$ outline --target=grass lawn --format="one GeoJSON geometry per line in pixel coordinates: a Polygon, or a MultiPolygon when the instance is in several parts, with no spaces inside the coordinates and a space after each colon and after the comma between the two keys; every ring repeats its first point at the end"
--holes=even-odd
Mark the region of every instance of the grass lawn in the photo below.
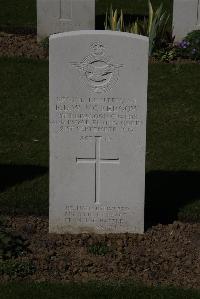
{"type": "Polygon", "coordinates": [[[1,114],[0,126],[2,129],[0,135],[0,142],[1,146],[0,161],[1,184],[0,191],[2,191],[0,200],[2,205],[1,208],[4,212],[12,213],[12,210],[24,213],[31,213],[31,209],[34,214],[47,214],[48,208],[48,63],[39,61],[8,59],[2,58],[0,61],[0,69],[1,77],[5,79],[1,81],[1,93],[0,98],[1,108],[0,116],[1,114]],[[5,210],[3,205],[9,202],[9,207],[5,210]]]}
{"type": "Polygon", "coordinates": [[[36,0],[0,0],[0,27],[1,29],[8,28],[12,29],[13,28],[21,27],[32,28],[36,28],[36,0]]]}
{"type": "MultiPolygon", "coordinates": [[[[148,115],[147,129],[146,182],[146,221],[149,225],[159,223],[169,223],[176,219],[184,221],[200,221],[200,193],[199,189],[200,171],[199,139],[200,133],[199,121],[200,117],[200,89],[199,85],[200,79],[200,65],[196,64],[175,65],[165,64],[155,64],[149,66],[148,115]]],[[[3,214],[25,214],[48,215],[48,86],[48,62],[11,58],[0,58],[0,76],[5,79],[0,81],[0,101],[1,105],[0,114],[0,125],[1,129],[0,138],[0,177],[1,183],[0,192],[0,209],[3,214]]]]}
{"type": "MultiPolygon", "coordinates": [[[[10,29],[11,31],[17,28],[21,28],[32,29],[36,29],[36,0],[0,0],[0,30],[6,29],[10,29]]],[[[96,15],[103,15],[112,3],[113,7],[119,9],[123,8],[125,14],[129,14],[142,15],[148,13],[148,1],[146,0],[96,0],[96,15]]],[[[173,0],[152,0],[153,7],[158,7],[162,1],[164,3],[164,7],[172,14],[172,10],[173,0]]],[[[97,20],[98,23],[98,17],[97,20]]]]}
{"type": "Polygon", "coordinates": [[[56,298],[63,299],[77,299],[81,298],[94,299],[112,299],[110,298],[117,299],[173,299],[200,299],[200,292],[193,290],[185,290],[173,288],[155,288],[136,285],[129,283],[131,284],[97,284],[93,283],[83,284],[46,284],[48,283],[28,284],[10,283],[5,285],[1,285],[0,294],[1,299],[30,299],[41,298],[52,299],[56,298]]]}

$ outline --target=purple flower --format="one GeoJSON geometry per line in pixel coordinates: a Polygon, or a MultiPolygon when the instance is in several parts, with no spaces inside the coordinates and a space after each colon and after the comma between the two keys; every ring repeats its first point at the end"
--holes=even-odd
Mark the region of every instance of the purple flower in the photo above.
{"type": "Polygon", "coordinates": [[[185,49],[190,45],[189,41],[187,41],[183,40],[179,45],[179,47],[185,49]]]}

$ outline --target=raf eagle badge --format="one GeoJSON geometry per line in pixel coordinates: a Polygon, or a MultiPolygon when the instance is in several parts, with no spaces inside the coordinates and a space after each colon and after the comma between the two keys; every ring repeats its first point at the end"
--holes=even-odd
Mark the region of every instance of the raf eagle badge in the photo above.
{"type": "Polygon", "coordinates": [[[119,69],[124,65],[114,65],[112,62],[112,58],[105,55],[105,48],[101,42],[96,42],[90,46],[91,52],[88,56],[83,59],[81,63],[73,62],[71,64],[78,69],[81,75],[81,79],[93,92],[97,93],[101,93],[106,92],[112,88],[119,78],[119,69]]]}

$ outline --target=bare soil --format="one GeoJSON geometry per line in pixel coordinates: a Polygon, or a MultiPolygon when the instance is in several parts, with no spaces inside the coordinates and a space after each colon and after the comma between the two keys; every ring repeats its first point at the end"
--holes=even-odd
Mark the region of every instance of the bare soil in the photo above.
{"type": "MultiPolygon", "coordinates": [[[[48,234],[48,218],[26,217],[18,217],[8,218],[7,226],[9,230],[20,232],[27,241],[29,252],[24,252],[22,256],[16,258],[16,261],[31,261],[34,265],[36,269],[35,273],[26,277],[26,280],[33,281],[63,281],[84,282],[93,280],[110,281],[117,281],[130,280],[143,282],[148,285],[172,285],[185,288],[200,288],[200,224],[188,224],[177,222],[167,225],[158,225],[146,231],[144,235],[132,234],[117,234],[99,235],[89,234],[73,235],[69,234],[63,235],[48,234]],[[98,244],[104,244],[109,250],[101,255],[89,250],[98,244]]],[[[20,277],[10,277],[4,274],[0,279],[1,282],[15,279],[20,280],[25,279],[20,277]]]]}
{"type": "Polygon", "coordinates": [[[17,56],[38,59],[44,59],[48,58],[48,49],[44,49],[44,47],[42,47],[41,43],[37,43],[37,37],[34,35],[25,35],[27,34],[22,35],[12,34],[1,32],[0,33],[0,56],[11,57],[17,56]]]}
{"type": "MultiPolygon", "coordinates": [[[[2,32],[0,32],[0,58],[1,56],[8,57],[24,57],[36,59],[48,59],[49,54],[48,49],[46,49],[43,45],[42,47],[42,42],[38,43],[37,40],[37,36],[34,34],[13,34],[2,32]]],[[[164,63],[170,63],[175,64],[184,63],[200,63],[200,61],[195,61],[190,59],[186,59],[178,58],[178,59],[173,61],[167,62],[161,62],[164,63]]],[[[149,62],[152,63],[160,63],[160,61],[155,59],[156,58],[150,58],[149,62]]]]}

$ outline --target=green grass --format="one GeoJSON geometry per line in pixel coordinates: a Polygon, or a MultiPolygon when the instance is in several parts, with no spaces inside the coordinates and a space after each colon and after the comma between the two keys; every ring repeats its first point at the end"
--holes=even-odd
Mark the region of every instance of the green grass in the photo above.
{"type": "MultiPolygon", "coordinates": [[[[36,0],[0,0],[0,28],[5,29],[13,31],[17,28],[25,28],[25,30],[30,29],[36,29],[37,24],[36,17],[36,0]]],[[[123,9],[124,13],[128,14],[143,15],[148,13],[148,7],[147,0],[96,0],[96,15],[104,15],[107,9],[110,8],[112,2],[114,8],[123,9]]],[[[152,0],[153,7],[158,7],[162,1],[166,10],[172,13],[172,6],[173,0],[165,0],[164,1],[158,0],[152,0]]],[[[98,23],[98,17],[97,20],[98,23]]]]}
{"type": "Polygon", "coordinates": [[[200,84],[200,65],[196,64],[175,65],[163,64],[150,65],[149,72],[148,109],[148,138],[147,171],[164,169],[162,170],[175,171],[185,170],[192,171],[200,171],[199,141],[200,131],[199,121],[200,117],[200,84]]]}
{"type": "Polygon", "coordinates": [[[117,284],[103,284],[97,283],[77,284],[73,283],[67,284],[60,284],[40,283],[28,284],[11,283],[7,284],[1,285],[0,292],[0,297],[3,299],[27,299],[41,298],[52,299],[56,298],[63,299],[77,299],[81,298],[94,299],[151,299],[200,299],[200,292],[193,290],[186,290],[168,287],[164,288],[158,288],[148,287],[131,283],[117,284]]]}
{"type": "MultiPolygon", "coordinates": [[[[175,65],[165,64],[154,64],[149,67],[148,111],[147,134],[147,144],[146,167],[147,176],[146,183],[146,221],[149,225],[159,223],[168,223],[177,219],[194,222],[200,221],[200,193],[199,189],[200,171],[199,139],[200,133],[199,121],[200,117],[200,89],[199,85],[200,79],[200,65],[196,64],[175,65]]],[[[1,183],[0,192],[0,209],[3,214],[21,214],[48,215],[48,86],[48,62],[23,59],[0,58],[0,76],[5,79],[0,81],[0,104],[0,125],[2,129],[0,133],[0,177],[1,183]]]]}
{"type": "Polygon", "coordinates": [[[0,76],[5,79],[0,81],[1,89],[0,101],[1,105],[0,119],[1,128],[3,128],[0,133],[0,165],[1,192],[0,199],[1,205],[0,209],[5,211],[4,207],[8,204],[7,212],[12,213],[12,211],[21,213],[48,214],[48,62],[27,60],[9,59],[2,58],[0,61],[0,76]]]}
{"type": "Polygon", "coordinates": [[[13,28],[22,27],[31,28],[36,28],[36,0],[0,0],[0,26],[2,29],[5,28],[13,28]]]}
{"type": "Polygon", "coordinates": [[[200,221],[200,191],[199,193],[200,167],[199,142],[200,130],[199,122],[200,116],[200,88],[199,84],[200,80],[200,65],[194,64],[177,65],[161,64],[150,65],[149,72],[148,107],[147,132],[147,144],[146,167],[147,176],[146,181],[146,219],[147,223],[168,223],[178,218],[179,220],[193,222],[200,221]]]}

